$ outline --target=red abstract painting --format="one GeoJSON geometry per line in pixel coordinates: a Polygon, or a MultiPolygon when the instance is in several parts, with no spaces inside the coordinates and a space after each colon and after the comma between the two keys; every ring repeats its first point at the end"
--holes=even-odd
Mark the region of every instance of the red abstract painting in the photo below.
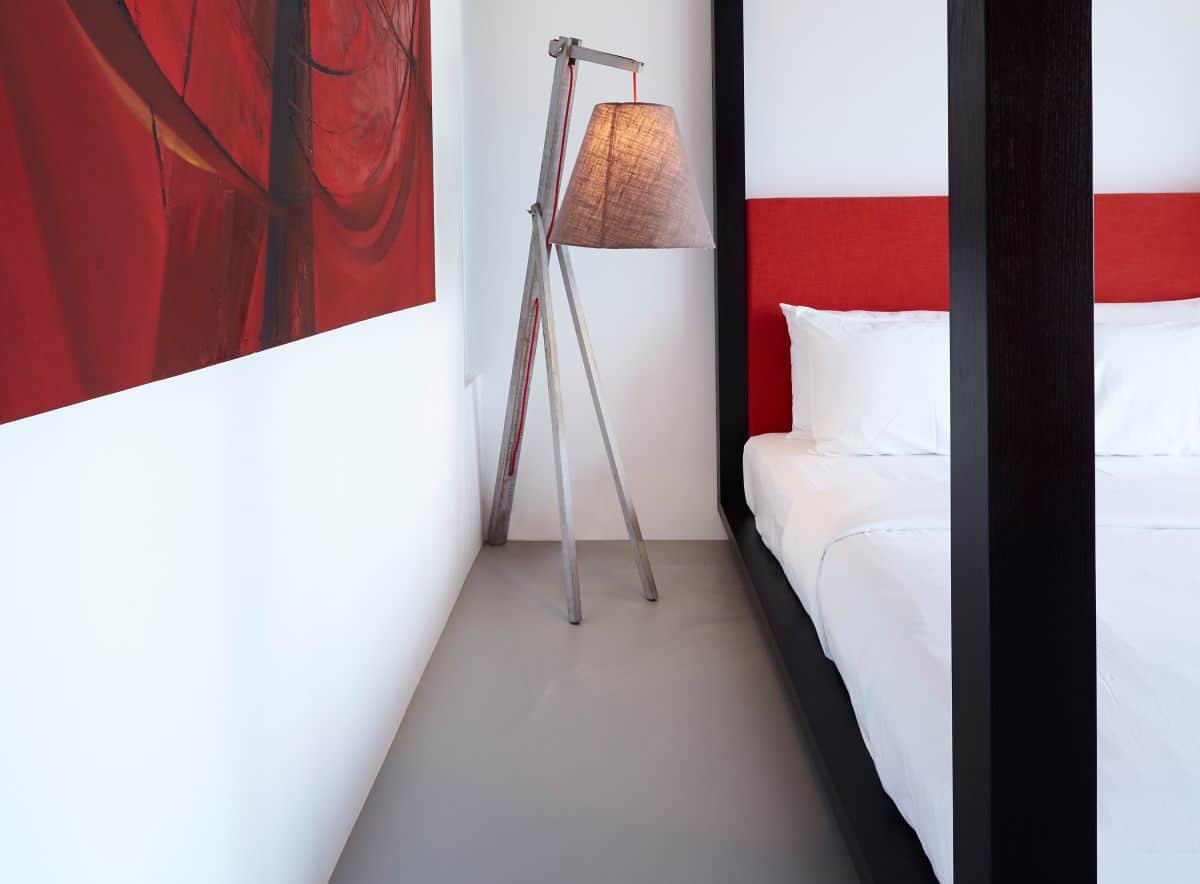
{"type": "Polygon", "coordinates": [[[237,357],[366,318],[434,300],[433,196],[429,0],[0,0],[0,423],[237,357]]]}

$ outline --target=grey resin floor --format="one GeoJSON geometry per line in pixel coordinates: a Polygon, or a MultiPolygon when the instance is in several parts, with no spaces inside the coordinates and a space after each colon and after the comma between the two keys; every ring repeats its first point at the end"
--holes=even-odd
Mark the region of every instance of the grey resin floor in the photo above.
{"type": "Polygon", "coordinates": [[[563,618],[558,545],[524,543],[482,550],[333,877],[333,884],[651,884],[836,884],[858,880],[746,598],[729,546],[719,542],[657,542],[649,546],[662,600],[643,602],[627,544],[580,544],[584,624],[572,628],[563,618]]]}

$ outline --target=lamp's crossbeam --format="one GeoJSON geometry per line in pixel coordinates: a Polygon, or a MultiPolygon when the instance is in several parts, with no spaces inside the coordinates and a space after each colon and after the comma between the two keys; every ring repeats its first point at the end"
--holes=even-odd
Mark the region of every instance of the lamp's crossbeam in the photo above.
{"type": "MultiPolygon", "coordinates": [[[[571,114],[571,99],[578,72],[576,62],[589,62],[637,73],[644,65],[638,60],[585,48],[577,38],[560,37],[550,42],[549,52],[556,60],[536,202],[532,208],[533,228],[518,325],[514,358],[496,481],[485,540],[492,545],[503,545],[507,540],[523,436],[530,383],[540,325],[545,336],[547,372],[554,440],[568,617],[573,624],[581,621],[579,582],[562,417],[562,397],[550,299],[549,258],[550,248],[545,219],[554,219],[571,114]]],[[[595,364],[566,248],[560,246],[558,254],[587,377],[646,600],[656,600],[657,592],[633,503],[624,485],[622,468],[607,422],[598,387],[595,364]]]]}
{"type": "Polygon", "coordinates": [[[644,63],[634,59],[585,47],[578,41],[573,38],[560,37],[550,42],[549,53],[552,57],[558,58],[565,52],[570,59],[589,62],[637,73],[642,69],[644,63]]]}

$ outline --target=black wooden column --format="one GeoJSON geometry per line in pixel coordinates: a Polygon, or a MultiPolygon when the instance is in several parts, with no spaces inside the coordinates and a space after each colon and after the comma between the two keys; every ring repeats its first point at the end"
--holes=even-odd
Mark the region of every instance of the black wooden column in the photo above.
{"type": "Polygon", "coordinates": [[[953,572],[952,577],[955,884],[1096,881],[1096,691],[1093,346],[1093,241],[1091,0],[949,0],[953,572]]]}
{"type": "Polygon", "coordinates": [[[748,436],[746,255],[743,0],[713,0],[714,210],[716,297],[719,502],[725,517],[732,522],[748,513],[742,478],[742,452],[748,436]]]}

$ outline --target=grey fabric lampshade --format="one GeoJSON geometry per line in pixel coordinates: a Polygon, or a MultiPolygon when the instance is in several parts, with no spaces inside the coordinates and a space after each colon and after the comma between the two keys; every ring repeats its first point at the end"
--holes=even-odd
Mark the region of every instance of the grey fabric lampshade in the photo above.
{"type": "Polygon", "coordinates": [[[562,204],[553,225],[550,238],[556,244],[615,249],[714,248],[713,236],[682,143],[673,109],[664,105],[634,102],[597,104],[594,109],[562,204]]]}

